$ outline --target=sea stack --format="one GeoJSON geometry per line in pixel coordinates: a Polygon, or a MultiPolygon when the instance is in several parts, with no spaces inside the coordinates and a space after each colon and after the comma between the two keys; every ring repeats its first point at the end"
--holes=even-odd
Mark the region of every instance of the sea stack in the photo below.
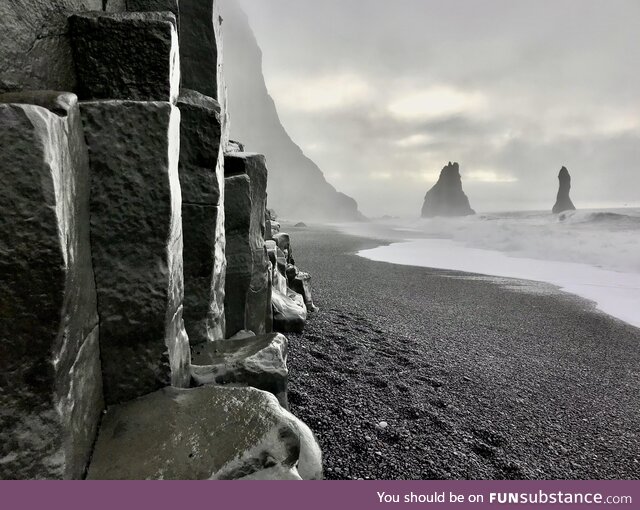
{"type": "Polygon", "coordinates": [[[469,200],[463,191],[461,178],[458,163],[450,163],[443,169],[439,179],[435,186],[427,193],[422,210],[422,218],[429,218],[439,216],[453,217],[474,215],[475,211],[470,206],[469,200]]]}
{"type": "Polygon", "coordinates": [[[570,198],[571,182],[571,177],[566,167],[563,166],[558,176],[559,182],[559,189],[556,203],[553,208],[553,213],[558,214],[567,211],[577,210],[576,209],[570,198]]]}

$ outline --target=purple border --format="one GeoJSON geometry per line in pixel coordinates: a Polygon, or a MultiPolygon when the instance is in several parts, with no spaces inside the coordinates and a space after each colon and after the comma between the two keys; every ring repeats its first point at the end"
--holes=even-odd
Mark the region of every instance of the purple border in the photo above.
{"type": "Polygon", "coordinates": [[[640,481],[376,481],[322,482],[272,482],[176,481],[172,482],[144,481],[114,482],[79,481],[2,481],[0,485],[0,509],[15,510],[48,509],[81,510],[115,510],[134,509],[207,510],[225,507],[234,510],[248,509],[311,510],[423,508],[438,509],[532,509],[549,508],[582,509],[604,507],[640,510],[640,481]],[[551,494],[602,494],[603,501],[599,504],[527,504],[523,503],[513,504],[496,502],[506,493],[539,495],[540,490],[551,498],[551,494]],[[444,494],[447,501],[450,493],[464,497],[464,502],[452,503],[404,502],[404,496],[411,497],[412,492],[415,498],[444,494]],[[378,494],[398,495],[399,503],[381,503],[378,494]],[[606,502],[608,498],[630,497],[632,501],[606,502]],[[483,502],[470,503],[468,498],[483,495],[483,502]]]}

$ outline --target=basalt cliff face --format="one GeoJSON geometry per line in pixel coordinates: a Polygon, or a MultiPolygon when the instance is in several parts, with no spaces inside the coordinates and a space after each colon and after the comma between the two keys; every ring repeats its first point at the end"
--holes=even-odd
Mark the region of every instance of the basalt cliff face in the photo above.
{"type": "Polygon", "coordinates": [[[235,0],[221,0],[221,8],[225,30],[225,47],[226,57],[225,73],[229,89],[229,109],[232,117],[231,136],[243,141],[266,156],[270,168],[269,193],[269,203],[281,216],[298,220],[351,221],[363,219],[355,200],[337,191],[325,178],[319,167],[296,145],[282,125],[274,102],[268,92],[262,70],[262,53],[251,28],[247,16],[235,0]]]}
{"type": "Polygon", "coordinates": [[[441,216],[448,217],[465,216],[474,215],[475,211],[470,206],[469,199],[465,194],[462,187],[462,182],[458,163],[450,163],[442,170],[439,179],[435,186],[427,193],[422,210],[422,217],[427,218],[441,216]]]}
{"type": "Polygon", "coordinates": [[[567,211],[577,210],[570,197],[571,183],[571,177],[566,167],[562,167],[558,176],[559,182],[559,190],[557,195],[557,199],[552,211],[554,214],[558,214],[567,211]]]}
{"type": "Polygon", "coordinates": [[[241,152],[241,144],[231,144],[223,67],[221,20],[215,0],[55,0],[40,3],[18,0],[0,4],[0,171],[3,176],[0,211],[0,479],[314,479],[322,477],[321,453],[310,429],[287,411],[287,339],[280,332],[299,331],[314,308],[308,276],[295,267],[291,241],[266,214],[268,169],[263,155],[241,152]]]}

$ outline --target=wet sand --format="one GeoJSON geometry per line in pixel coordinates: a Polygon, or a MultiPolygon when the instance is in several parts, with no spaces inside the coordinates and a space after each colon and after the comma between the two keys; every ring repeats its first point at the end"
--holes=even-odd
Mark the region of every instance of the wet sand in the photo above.
{"type": "Polygon", "coordinates": [[[593,304],[544,284],[374,262],[356,256],[355,252],[385,243],[346,235],[324,227],[289,228],[298,267],[313,274],[314,298],[321,311],[312,316],[303,335],[290,335],[290,399],[292,411],[312,428],[323,447],[327,479],[640,479],[640,330],[597,311],[593,304]]]}

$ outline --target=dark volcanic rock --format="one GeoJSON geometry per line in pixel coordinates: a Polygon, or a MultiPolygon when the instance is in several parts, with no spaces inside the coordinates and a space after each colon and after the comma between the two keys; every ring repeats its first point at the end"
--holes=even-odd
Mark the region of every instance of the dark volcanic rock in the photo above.
{"type": "Polygon", "coordinates": [[[199,385],[226,385],[230,384],[245,385],[273,393],[284,407],[288,408],[287,397],[287,390],[288,372],[287,365],[288,343],[287,338],[280,334],[273,333],[268,335],[254,336],[249,334],[227,340],[223,340],[195,346],[192,352],[191,374],[195,382],[199,385]]]}
{"type": "Polygon", "coordinates": [[[274,287],[272,290],[273,324],[274,330],[283,333],[303,333],[307,318],[307,310],[302,296],[292,290],[288,289],[284,293],[274,287]]]}
{"type": "Polygon", "coordinates": [[[219,103],[212,98],[191,90],[183,89],[177,104],[181,113],[180,175],[180,182],[184,202],[220,206],[220,199],[224,182],[224,172],[222,164],[221,144],[222,128],[219,103]]]}
{"type": "Polygon", "coordinates": [[[111,99],[161,101],[175,102],[179,94],[180,80],[180,62],[178,50],[178,39],[175,16],[170,12],[128,13],[115,13],[94,12],[71,16],[69,21],[80,99],[111,99]]]}
{"type": "Polygon", "coordinates": [[[435,186],[427,193],[422,210],[422,217],[427,218],[439,216],[445,216],[449,217],[475,215],[475,211],[470,206],[469,201],[462,188],[462,183],[458,163],[449,163],[442,171],[439,179],[435,186]]]}
{"type": "Polygon", "coordinates": [[[221,199],[224,183],[223,158],[221,148],[221,137],[222,129],[219,104],[214,100],[197,92],[183,89],[177,104],[181,112],[180,179],[181,184],[184,246],[184,317],[186,330],[192,345],[224,338],[224,292],[226,267],[224,217],[221,199]]]}
{"type": "Polygon", "coordinates": [[[245,312],[247,295],[250,287],[253,267],[252,251],[249,239],[249,234],[251,223],[251,186],[249,177],[245,175],[239,175],[225,178],[225,221],[227,269],[225,291],[225,323],[227,335],[232,336],[246,328],[245,312]]]}
{"type": "Polygon", "coordinates": [[[226,112],[226,90],[223,76],[221,19],[217,10],[217,2],[209,0],[179,0],[180,18],[180,50],[182,70],[183,86],[216,99],[223,107],[226,112]]]}
{"type": "Polygon", "coordinates": [[[285,257],[287,264],[293,264],[293,257],[291,245],[291,239],[289,234],[285,233],[277,233],[272,236],[277,246],[283,253],[285,257]]]}
{"type": "Polygon", "coordinates": [[[291,271],[287,268],[287,277],[290,288],[294,291],[302,296],[305,304],[309,312],[317,312],[318,308],[314,305],[313,300],[311,282],[311,275],[305,272],[299,271],[293,266],[292,266],[296,271],[291,271]]]}
{"type": "Polygon", "coordinates": [[[234,153],[225,155],[225,218],[227,266],[225,307],[226,331],[227,337],[232,336],[242,330],[248,330],[258,335],[268,333],[268,318],[271,312],[271,301],[269,266],[264,240],[266,199],[267,171],[264,156],[246,153],[234,153]]]}
{"type": "Polygon", "coordinates": [[[273,240],[273,235],[280,233],[281,224],[276,221],[272,219],[267,219],[265,223],[266,226],[265,231],[265,240],[273,240]]]}
{"type": "Polygon", "coordinates": [[[191,345],[222,339],[225,335],[225,324],[224,307],[226,263],[225,250],[224,212],[222,207],[192,204],[184,204],[182,214],[184,245],[183,253],[184,261],[184,316],[185,326],[191,345]]]}
{"type": "Polygon", "coordinates": [[[221,105],[222,143],[223,148],[227,146],[229,141],[229,130],[227,92],[223,70],[223,56],[222,19],[218,11],[219,0],[179,0],[180,21],[179,25],[180,35],[180,51],[183,87],[197,91],[214,99],[221,105]]]}
{"type": "Polygon", "coordinates": [[[109,404],[122,402],[154,391],[169,384],[182,387],[189,385],[189,345],[182,318],[183,292],[183,246],[180,187],[178,173],[180,112],[177,108],[166,102],[99,101],[82,103],[81,108],[91,164],[91,236],[101,330],[101,352],[106,399],[109,404]]]}
{"type": "Polygon", "coordinates": [[[162,12],[167,11],[173,13],[178,20],[179,16],[179,0],[125,0],[126,10],[132,12],[162,12]]]}
{"type": "Polygon", "coordinates": [[[0,5],[0,92],[27,90],[75,90],[76,77],[67,28],[67,18],[71,13],[83,11],[96,11],[102,9],[102,0],[52,0],[44,1],[22,0],[1,0],[0,5]]]}
{"type": "Polygon", "coordinates": [[[553,213],[558,214],[567,211],[577,210],[576,209],[570,198],[571,182],[571,177],[566,167],[562,167],[558,177],[559,181],[559,189],[556,202],[553,208],[553,213]]]}
{"type": "Polygon", "coordinates": [[[245,14],[235,0],[224,0],[220,2],[224,23],[225,76],[229,89],[229,112],[233,121],[231,126],[232,138],[242,140],[253,150],[266,155],[270,167],[269,186],[269,201],[283,217],[295,217],[306,221],[314,219],[348,221],[363,219],[355,200],[337,191],[325,178],[321,170],[294,142],[281,124],[274,102],[267,90],[262,72],[262,54],[245,14]]]}
{"type": "Polygon", "coordinates": [[[240,142],[233,140],[229,140],[228,144],[226,148],[226,151],[230,153],[233,152],[245,152],[244,144],[240,142]]]}
{"type": "Polygon", "coordinates": [[[106,12],[124,12],[128,10],[126,4],[126,0],[102,0],[104,9],[102,9],[106,12]]]}
{"type": "Polygon", "coordinates": [[[309,428],[280,406],[276,398],[271,394],[251,388],[228,388],[208,386],[194,389],[167,388],[128,403],[110,408],[103,421],[88,475],[89,479],[103,480],[108,479],[141,480],[150,479],[177,480],[237,479],[246,477],[257,479],[285,478],[296,479],[318,479],[322,477],[321,452],[309,428]]]}
{"type": "Polygon", "coordinates": [[[4,183],[0,190],[0,275],[2,290],[0,294],[0,479],[80,478],[86,468],[103,406],[95,288],[89,240],[89,178],[88,157],[75,95],[55,92],[31,92],[0,96],[0,111],[0,168],[4,183]]]}

